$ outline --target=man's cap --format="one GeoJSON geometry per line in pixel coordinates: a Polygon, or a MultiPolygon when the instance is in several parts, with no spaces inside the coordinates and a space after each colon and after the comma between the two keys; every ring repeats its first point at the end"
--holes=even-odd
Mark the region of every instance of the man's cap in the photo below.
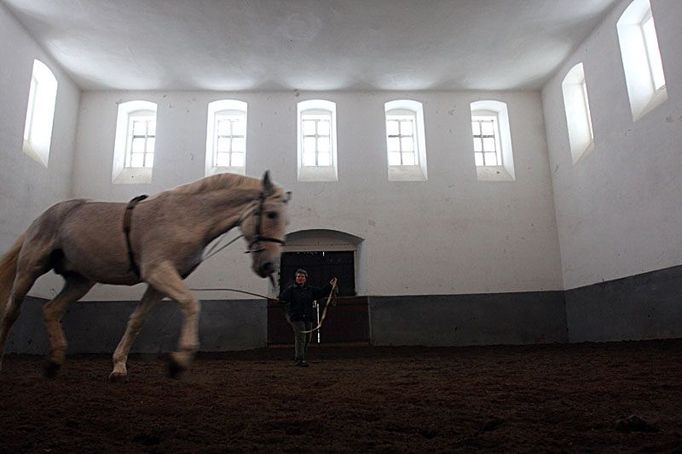
{"type": "Polygon", "coordinates": [[[306,270],[302,269],[297,269],[295,273],[296,274],[303,274],[307,279],[308,275],[308,272],[306,270]]]}

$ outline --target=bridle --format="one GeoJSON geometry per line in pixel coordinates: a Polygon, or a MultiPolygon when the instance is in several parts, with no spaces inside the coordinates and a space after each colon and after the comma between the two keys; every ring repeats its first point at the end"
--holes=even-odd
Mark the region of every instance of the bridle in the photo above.
{"type": "Polygon", "coordinates": [[[265,194],[261,192],[258,198],[258,207],[247,211],[241,216],[238,224],[240,227],[248,215],[257,215],[255,234],[253,238],[249,243],[247,253],[259,253],[265,250],[261,243],[270,242],[284,245],[286,244],[285,240],[266,236],[263,236],[261,232],[262,220],[264,213],[264,205],[266,198],[265,194]],[[254,245],[258,244],[262,247],[254,250],[254,245]]]}

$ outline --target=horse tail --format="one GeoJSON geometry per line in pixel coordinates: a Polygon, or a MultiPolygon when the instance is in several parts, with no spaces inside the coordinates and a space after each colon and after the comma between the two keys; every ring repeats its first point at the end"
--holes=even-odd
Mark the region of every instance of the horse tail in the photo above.
{"type": "Polygon", "coordinates": [[[27,234],[23,233],[15,242],[6,254],[0,258],[0,319],[1,319],[9,299],[16,273],[18,257],[25,240],[27,234]]]}

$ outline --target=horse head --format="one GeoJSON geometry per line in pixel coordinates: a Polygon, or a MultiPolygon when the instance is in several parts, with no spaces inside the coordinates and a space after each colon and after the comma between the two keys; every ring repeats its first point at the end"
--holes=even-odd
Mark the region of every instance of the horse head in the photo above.
{"type": "Polygon", "coordinates": [[[287,212],[287,205],[291,194],[274,185],[270,179],[269,171],[266,171],[262,179],[262,186],[260,196],[254,203],[240,224],[240,228],[248,244],[248,251],[252,257],[252,270],[261,277],[273,279],[272,275],[278,269],[285,236],[285,230],[288,223],[287,212]]]}

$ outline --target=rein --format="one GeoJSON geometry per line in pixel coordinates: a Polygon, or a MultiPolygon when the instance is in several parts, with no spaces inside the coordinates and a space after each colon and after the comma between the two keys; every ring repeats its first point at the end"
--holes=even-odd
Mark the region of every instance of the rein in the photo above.
{"type": "Polygon", "coordinates": [[[188,290],[197,291],[227,291],[239,293],[259,297],[265,299],[274,301],[279,302],[278,298],[273,298],[260,294],[242,290],[238,289],[228,288],[191,288],[188,290]]]}
{"type": "MultiPolygon", "coordinates": [[[[335,291],[337,287],[337,283],[335,281],[326,300],[325,307],[320,318],[319,324],[310,330],[296,331],[300,333],[307,334],[315,332],[321,328],[327,315],[328,308],[332,305],[336,305],[335,291]]],[[[227,291],[245,294],[258,297],[277,302],[279,302],[279,298],[271,298],[267,296],[256,293],[230,288],[189,288],[193,291],[227,291]]]]}
{"type": "Polygon", "coordinates": [[[327,311],[330,305],[330,302],[335,305],[336,301],[332,301],[332,297],[337,286],[337,282],[334,282],[327,298],[323,312],[319,322],[317,326],[309,330],[299,331],[299,333],[309,334],[319,330],[322,326],[327,314],[327,311]]]}
{"type": "MultiPolygon", "coordinates": [[[[222,239],[227,232],[225,234],[221,235],[221,239],[214,245],[211,248],[202,258],[202,262],[210,258],[218,253],[238,240],[244,236],[240,235],[231,240],[227,244],[223,245],[218,248],[218,244],[222,241],[222,239]]],[[[249,251],[245,251],[245,253],[249,253],[249,251]]]]}

